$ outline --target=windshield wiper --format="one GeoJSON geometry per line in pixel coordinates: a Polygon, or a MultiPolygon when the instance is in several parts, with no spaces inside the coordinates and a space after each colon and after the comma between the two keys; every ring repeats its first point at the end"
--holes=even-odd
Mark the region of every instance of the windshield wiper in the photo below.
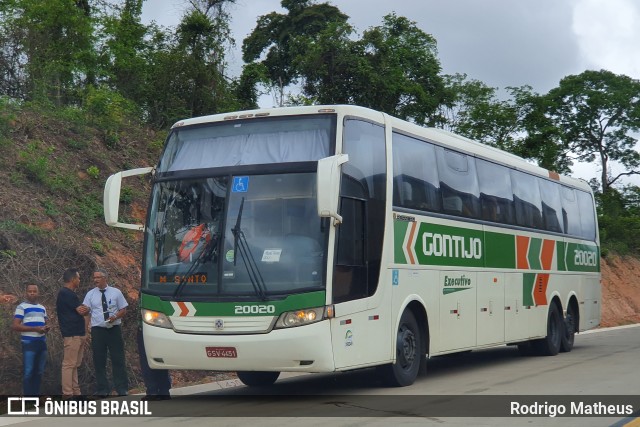
{"type": "Polygon", "coordinates": [[[215,233],[213,233],[210,240],[206,244],[202,251],[195,260],[187,271],[182,277],[176,289],[173,294],[174,301],[182,292],[186,284],[188,279],[194,272],[208,257],[214,253],[218,240],[215,233]]]}
{"type": "Polygon", "coordinates": [[[264,301],[267,300],[266,293],[266,285],[248,244],[245,236],[240,227],[244,202],[244,196],[241,201],[236,224],[231,230],[234,236],[234,265],[235,267],[238,253],[242,256],[243,263],[256,294],[260,298],[264,301]]]}

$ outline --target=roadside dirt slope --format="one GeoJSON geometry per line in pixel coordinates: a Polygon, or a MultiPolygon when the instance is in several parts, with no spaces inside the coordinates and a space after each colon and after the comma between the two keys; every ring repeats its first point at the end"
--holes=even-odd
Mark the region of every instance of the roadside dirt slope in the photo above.
{"type": "Polygon", "coordinates": [[[603,302],[601,327],[612,326],[636,323],[640,323],[640,260],[636,258],[626,256],[622,257],[614,255],[610,255],[602,259],[602,300],[603,302]]]}

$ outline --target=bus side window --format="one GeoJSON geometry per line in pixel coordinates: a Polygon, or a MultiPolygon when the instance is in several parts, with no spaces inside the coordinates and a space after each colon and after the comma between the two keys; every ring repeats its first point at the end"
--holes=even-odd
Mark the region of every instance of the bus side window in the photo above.
{"type": "Polygon", "coordinates": [[[578,236],[582,235],[581,214],[577,202],[574,189],[562,186],[562,213],[564,229],[566,234],[578,236]]]}
{"type": "Polygon", "coordinates": [[[507,224],[515,224],[513,193],[511,182],[510,172],[507,167],[480,159],[476,159],[476,164],[479,181],[481,205],[482,205],[482,219],[507,224]]]}
{"type": "Polygon", "coordinates": [[[394,132],[393,136],[394,192],[393,202],[395,206],[418,210],[440,212],[442,203],[437,172],[434,146],[427,142],[394,132]]]}
{"type": "Polygon", "coordinates": [[[519,171],[511,170],[512,185],[514,196],[516,219],[516,224],[521,226],[539,229],[543,229],[542,210],[542,205],[540,193],[538,185],[537,178],[531,175],[519,171]]]}
{"type": "Polygon", "coordinates": [[[596,221],[593,200],[590,194],[582,191],[576,190],[577,199],[580,213],[581,223],[581,235],[584,239],[595,240],[596,232],[596,221]]]}
{"type": "Polygon", "coordinates": [[[545,230],[563,233],[561,210],[562,210],[560,190],[560,187],[558,183],[540,178],[537,179],[540,187],[540,192],[542,200],[542,212],[545,228],[545,230]]]}
{"type": "Polygon", "coordinates": [[[459,152],[437,147],[436,151],[438,174],[440,178],[440,185],[442,197],[443,208],[443,212],[448,214],[470,218],[480,218],[479,186],[476,168],[475,158],[459,152]]]}

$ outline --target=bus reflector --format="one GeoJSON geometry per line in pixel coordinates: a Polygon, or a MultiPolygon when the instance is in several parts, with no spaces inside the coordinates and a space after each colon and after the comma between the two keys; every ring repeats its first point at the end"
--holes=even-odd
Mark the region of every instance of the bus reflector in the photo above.
{"type": "Polygon", "coordinates": [[[319,109],[318,112],[321,113],[331,113],[335,112],[335,109],[319,109]]]}
{"type": "Polygon", "coordinates": [[[335,309],[334,305],[328,305],[330,306],[326,306],[325,314],[325,318],[329,319],[335,317],[335,309]]]}

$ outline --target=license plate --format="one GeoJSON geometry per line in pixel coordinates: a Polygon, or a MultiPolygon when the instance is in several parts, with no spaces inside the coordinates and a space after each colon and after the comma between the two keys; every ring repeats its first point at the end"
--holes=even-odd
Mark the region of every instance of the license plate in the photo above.
{"type": "Polygon", "coordinates": [[[237,358],[237,352],[235,347],[206,347],[206,353],[208,357],[213,358],[237,358]]]}

